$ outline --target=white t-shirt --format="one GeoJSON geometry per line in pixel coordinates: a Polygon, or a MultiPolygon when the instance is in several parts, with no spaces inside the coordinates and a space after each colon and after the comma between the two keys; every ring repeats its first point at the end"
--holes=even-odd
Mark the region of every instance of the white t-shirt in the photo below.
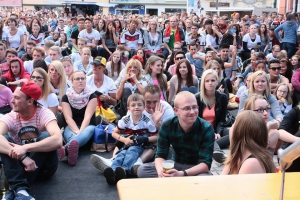
{"type": "Polygon", "coordinates": [[[256,34],[255,36],[255,40],[253,42],[252,40],[249,34],[249,33],[245,35],[244,34],[243,41],[243,42],[247,42],[247,48],[250,50],[256,46],[257,46],[258,43],[261,43],[261,39],[259,35],[256,34]]]}
{"type": "Polygon", "coordinates": [[[27,71],[30,75],[33,71],[34,69],[33,66],[33,62],[35,61],[31,60],[29,61],[25,61],[24,64],[25,71],[27,71]]]}
{"type": "Polygon", "coordinates": [[[44,37],[42,33],[39,33],[37,37],[36,37],[32,34],[31,33],[28,40],[31,40],[35,42],[37,46],[41,46],[44,45],[44,37]]]}
{"type": "Polygon", "coordinates": [[[92,32],[90,33],[89,34],[85,28],[84,30],[80,31],[79,36],[78,34],[78,38],[85,38],[87,40],[87,44],[93,44],[95,40],[100,40],[100,33],[96,30],[92,29],[92,32]]]}
{"type": "Polygon", "coordinates": [[[92,89],[96,91],[96,90],[102,93],[102,94],[106,94],[107,95],[109,93],[116,93],[117,88],[116,87],[113,80],[109,77],[105,75],[104,74],[104,78],[102,86],[100,88],[96,87],[96,85],[94,83],[94,74],[87,77],[87,79],[86,84],[90,86],[92,89]]]}
{"type": "MultiPolygon", "coordinates": [[[[114,81],[116,81],[118,77],[118,72],[116,71],[114,71],[113,77],[111,77],[111,63],[112,61],[108,62],[107,61],[106,67],[108,74],[108,76],[112,78],[113,80],[114,81]]],[[[121,63],[121,68],[120,75],[121,73],[121,72],[125,67],[124,63],[121,63]]]]}
{"type": "Polygon", "coordinates": [[[9,30],[5,32],[4,32],[6,39],[7,42],[8,40],[10,48],[14,48],[16,49],[20,46],[21,42],[21,36],[25,35],[24,34],[24,31],[18,28],[17,31],[18,32],[14,35],[13,36],[11,35],[9,30]]]}
{"type": "Polygon", "coordinates": [[[143,38],[141,32],[136,30],[132,35],[128,30],[127,30],[123,32],[121,36],[120,42],[121,44],[125,44],[127,48],[137,50],[139,44],[143,44],[143,38]]]}
{"type": "MultiPolygon", "coordinates": [[[[81,61],[82,59],[82,58],[79,52],[76,52],[71,54],[71,59],[73,63],[77,61],[81,61]]],[[[91,62],[93,62],[93,57],[91,56],[89,60],[91,62]]]]}
{"type": "Polygon", "coordinates": [[[215,48],[218,48],[219,44],[218,46],[216,39],[217,41],[217,37],[213,37],[212,35],[208,34],[206,36],[206,48],[209,48],[210,45],[215,48]]]}
{"type": "Polygon", "coordinates": [[[55,93],[50,93],[48,96],[46,102],[43,98],[39,100],[38,99],[38,103],[39,103],[45,107],[45,108],[49,108],[58,106],[59,104],[58,99],[55,93]]]}

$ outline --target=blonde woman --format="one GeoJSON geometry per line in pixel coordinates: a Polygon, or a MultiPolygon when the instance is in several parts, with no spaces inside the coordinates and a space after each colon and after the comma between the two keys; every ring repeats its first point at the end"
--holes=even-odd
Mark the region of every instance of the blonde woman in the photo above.
{"type": "Polygon", "coordinates": [[[144,31],[144,37],[143,35],[144,40],[144,44],[143,49],[144,50],[147,57],[151,57],[150,56],[158,53],[162,53],[161,47],[162,43],[162,35],[160,31],[158,31],[158,28],[157,21],[153,19],[149,21],[148,26],[146,31],[144,31]]]}
{"type": "Polygon", "coordinates": [[[42,95],[38,102],[39,103],[45,107],[49,109],[56,115],[58,108],[59,103],[57,97],[54,92],[54,91],[51,86],[49,78],[47,74],[44,69],[40,68],[35,68],[30,77],[31,81],[32,82],[36,83],[41,89],[42,91],[42,95]]]}
{"type": "Polygon", "coordinates": [[[125,67],[125,66],[121,59],[121,52],[119,51],[114,51],[116,52],[112,53],[112,57],[111,61],[107,62],[106,67],[106,69],[108,73],[107,75],[115,81],[119,76],[121,72],[125,67]]]}
{"type": "Polygon", "coordinates": [[[271,107],[271,111],[279,126],[283,118],[278,102],[275,96],[271,94],[271,90],[267,75],[264,71],[257,71],[252,75],[249,89],[243,92],[240,98],[239,107],[239,111],[241,111],[244,107],[245,102],[247,98],[253,94],[258,94],[266,97],[267,100],[271,107]]]}
{"type": "Polygon", "coordinates": [[[125,115],[127,111],[127,100],[130,95],[134,93],[138,93],[143,94],[144,88],[145,87],[149,84],[148,80],[143,77],[142,72],[142,65],[140,61],[136,59],[130,59],[126,65],[125,71],[125,75],[122,77],[121,81],[117,84],[116,85],[117,88],[116,99],[121,101],[121,107],[119,111],[120,116],[125,116],[125,115]]]}
{"type": "Polygon", "coordinates": [[[49,66],[48,74],[50,79],[51,86],[57,96],[59,102],[58,111],[62,112],[61,101],[62,97],[66,92],[69,87],[67,84],[67,80],[63,64],[59,61],[53,61],[49,66]]]}
{"type": "Polygon", "coordinates": [[[73,67],[74,71],[78,70],[82,70],[83,71],[88,75],[92,74],[92,65],[90,64],[91,50],[89,48],[85,47],[82,50],[82,59],[78,61],[75,61],[73,67]]]}

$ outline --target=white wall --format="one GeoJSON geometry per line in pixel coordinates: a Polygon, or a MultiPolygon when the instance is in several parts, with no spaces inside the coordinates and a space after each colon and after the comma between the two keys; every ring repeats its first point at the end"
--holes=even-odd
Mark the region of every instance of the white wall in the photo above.
{"type": "Polygon", "coordinates": [[[165,8],[174,9],[179,9],[186,8],[186,5],[182,6],[184,5],[172,5],[168,4],[162,5],[153,5],[149,4],[148,6],[146,3],[145,8],[147,13],[147,9],[157,9],[158,11],[158,15],[162,14],[161,13],[161,12],[165,12],[165,8]]]}

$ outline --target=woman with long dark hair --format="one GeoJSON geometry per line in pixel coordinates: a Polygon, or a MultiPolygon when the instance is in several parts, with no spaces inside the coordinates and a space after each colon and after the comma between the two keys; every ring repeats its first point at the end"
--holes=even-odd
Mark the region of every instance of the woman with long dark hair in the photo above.
{"type": "Polygon", "coordinates": [[[116,30],[116,25],[114,21],[109,21],[111,22],[108,22],[105,30],[105,34],[103,34],[101,40],[102,40],[102,44],[104,51],[103,57],[105,57],[107,61],[108,59],[116,49],[117,43],[118,45],[119,34],[116,30]]]}
{"type": "Polygon", "coordinates": [[[260,36],[261,40],[261,47],[262,53],[263,51],[265,55],[268,55],[269,51],[268,52],[269,48],[270,39],[269,37],[267,28],[266,24],[261,24],[258,29],[258,35],[260,36]]]}
{"type": "Polygon", "coordinates": [[[191,65],[188,60],[184,59],[183,59],[178,62],[176,69],[176,75],[173,76],[170,81],[169,97],[168,102],[172,105],[176,94],[180,92],[181,91],[186,90],[191,92],[195,94],[199,91],[198,84],[198,80],[197,76],[193,75],[193,73],[191,65]]]}
{"type": "Polygon", "coordinates": [[[294,14],[288,14],[286,20],[286,22],[277,27],[274,32],[280,43],[282,43],[282,49],[287,51],[288,53],[288,58],[290,58],[295,54],[296,50],[297,39],[298,25],[296,21],[296,16],[295,18],[294,14]],[[284,38],[283,38],[279,35],[279,31],[282,30],[284,31],[284,38]]]}

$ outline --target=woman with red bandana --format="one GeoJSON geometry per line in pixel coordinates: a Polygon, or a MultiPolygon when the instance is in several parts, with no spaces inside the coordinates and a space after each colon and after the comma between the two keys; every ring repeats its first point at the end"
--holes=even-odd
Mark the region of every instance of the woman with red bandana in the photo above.
{"type": "Polygon", "coordinates": [[[19,58],[15,57],[10,61],[10,65],[9,72],[3,75],[7,82],[7,86],[14,92],[14,91],[20,84],[29,82],[30,80],[30,75],[29,73],[25,71],[23,61],[19,58]]]}

